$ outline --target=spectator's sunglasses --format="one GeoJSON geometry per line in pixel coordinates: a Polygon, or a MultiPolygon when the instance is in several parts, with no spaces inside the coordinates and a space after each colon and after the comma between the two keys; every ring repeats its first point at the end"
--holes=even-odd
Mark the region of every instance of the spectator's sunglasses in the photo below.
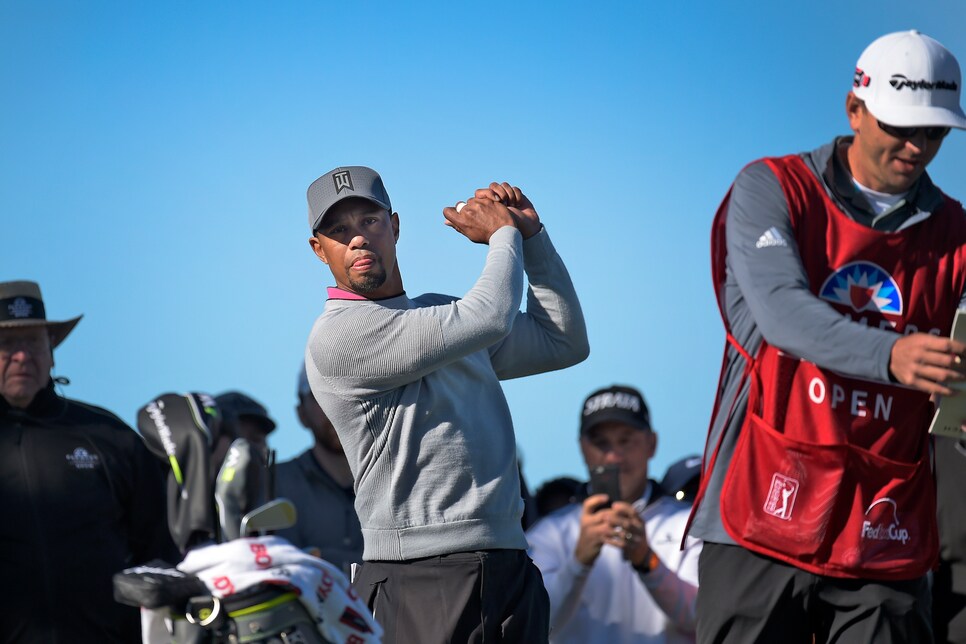
{"type": "Polygon", "coordinates": [[[939,140],[946,136],[950,131],[950,127],[933,126],[927,127],[902,127],[889,125],[878,120],[877,121],[879,128],[891,136],[902,139],[913,139],[922,129],[927,140],[934,141],[939,140]]]}

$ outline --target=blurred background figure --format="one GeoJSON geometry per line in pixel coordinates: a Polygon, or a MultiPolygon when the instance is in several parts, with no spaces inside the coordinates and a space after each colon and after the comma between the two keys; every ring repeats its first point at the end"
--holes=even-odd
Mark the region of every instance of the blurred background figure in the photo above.
{"type": "Polygon", "coordinates": [[[268,454],[267,436],[277,427],[275,421],[269,416],[265,407],[247,395],[236,391],[229,391],[216,396],[214,400],[220,414],[219,431],[213,445],[211,458],[213,475],[217,475],[232,442],[237,438],[245,438],[255,451],[268,454]]]}
{"type": "Polygon", "coordinates": [[[295,503],[299,517],[295,526],[276,533],[299,547],[317,550],[318,556],[341,568],[348,574],[349,564],[362,561],[363,544],[360,523],[354,507],[353,478],[337,433],[310,391],[303,362],[300,368],[297,383],[297,414],[302,426],[313,434],[314,445],[295,459],[278,465],[276,475],[276,492],[278,496],[287,498],[295,503]]]}
{"type": "Polygon", "coordinates": [[[222,430],[236,437],[244,438],[252,445],[267,447],[267,436],[276,429],[276,422],[271,418],[263,405],[245,394],[235,391],[227,391],[215,397],[215,401],[222,415],[222,430]]]}
{"type": "Polygon", "coordinates": [[[661,482],[661,486],[665,493],[679,501],[692,503],[699,486],[702,460],[701,456],[695,455],[690,455],[670,464],[661,482]]]}
{"type": "Polygon", "coordinates": [[[536,491],[534,498],[538,519],[546,516],[559,509],[582,499],[585,494],[585,483],[570,477],[559,477],[544,482],[536,491]]]}

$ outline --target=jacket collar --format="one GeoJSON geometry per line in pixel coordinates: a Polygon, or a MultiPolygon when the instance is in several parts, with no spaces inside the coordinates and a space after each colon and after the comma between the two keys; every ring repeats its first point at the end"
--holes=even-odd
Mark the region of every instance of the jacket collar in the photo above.
{"type": "Polygon", "coordinates": [[[45,388],[38,392],[27,408],[22,409],[11,406],[6,399],[0,396],[0,413],[7,415],[26,416],[38,418],[48,418],[61,414],[66,401],[55,392],[53,379],[51,379],[45,388]]]}

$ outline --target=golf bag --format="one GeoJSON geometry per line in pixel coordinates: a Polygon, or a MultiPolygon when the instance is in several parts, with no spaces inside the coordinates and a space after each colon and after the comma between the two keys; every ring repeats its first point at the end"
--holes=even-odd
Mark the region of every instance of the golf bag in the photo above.
{"type": "MultiPolygon", "coordinates": [[[[295,524],[295,507],[287,500],[275,499],[252,508],[253,503],[264,501],[271,489],[273,457],[239,439],[234,442],[216,484],[211,477],[210,455],[220,418],[214,399],[203,394],[165,394],[155,399],[138,411],[138,428],[148,448],[168,465],[168,523],[173,539],[183,553],[221,541],[263,533],[295,524]],[[222,503],[216,504],[216,496],[221,496],[222,503]]],[[[285,585],[258,583],[219,599],[199,577],[182,571],[163,560],[122,571],[113,577],[116,601],[148,609],[142,615],[163,619],[167,637],[150,640],[151,644],[162,641],[172,644],[293,644],[327,644],[294,588],[285,585]]]]}

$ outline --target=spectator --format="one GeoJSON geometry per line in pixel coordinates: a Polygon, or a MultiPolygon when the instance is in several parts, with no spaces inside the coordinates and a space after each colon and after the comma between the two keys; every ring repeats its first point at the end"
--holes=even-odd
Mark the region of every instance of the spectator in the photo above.
{"type": "Polygon", "coordinates": [[[462,298],[431,294],[411,299],[405,293],[395,249],[401,225],[378,173],[357,165],[327,172],[308,188],[311,247],[332,272],[336,285],[310,335],[305,362],[312,391],[338,432],[355,477],[356,505],[363,529],[365,563],[354,584],[385,629],[385,642],[507,641],[538,642],[547,640],[547,597],[538,572],[526,554],[526,541],[520,520],[523,508],[512,420],[499,380],[563,368],[585,359],[588,349],[584,322],[570,278],[529,200],[514,186],[492,183],[460,207],[442,210],[448,224],[473,242],[489,244],[486,265],[475,286],[462,298]],[[525,270],[530,284],[526,314],[519,312],[525,270]]]}
{"type": "Polygon", "coordinates": [[[4,573],[6,591],[0,606],[0,642],[32,644],[39,642],[140,642],[139,611],[114,602],[111,576],[126,567],[159,557],[178,557],[166,530],[163,478],[159,463],[146,449],[139,435],[108,411],[57,395],[51,373],[54,362],[53,352],[74,328],[81,316],[62,322],[48,321],[39,286],[32,281],[0,282],[0,502],[10,516],[0,524],[0,566],[4,573]]]}
{"type": "Polygon", "coordinates": [[[265,407],[254,399],[242,393],[235,391],[228,391],[215,397],[215,401],[222,415],[222,432],[237,438],[244,438],[252,445],[267,449],[267,437],[276,427],[275,421],[270,418],[265,407]]]}
{"type": "Polygon", "coordinates": [[[579,500],[583,489],[583,483],[573,478],[567,477],[559,477],[545,482],[536,490],[535,501],[538,519],[579,500]]]}
{"type": "Polygon", "coordinates": [[[661,482],[661,488],[669,495],[680,501],[692,503],[699,486],[702,460],[700,456],[692,455],[681,459],[669,466],[661,482]]]}
{"type": "Polygon", "coordinates": [[[888,34],[872,42],[860,56],[844,107],[853,132],[811,152],[761,160],[743,168],[716,216],[713,231],[713,275],[728,341],[705,458],[707,475],[697,498],[692,534],[703,539],[698,638],[702,642],[932,642],[927,574],[937,563],[936,499],[927,429],[932,413],[931,394],[950,394],[949,384],[963,380],[961,361],[966,346],[947,337],[966,285],[966,218],[960,204],[941,193],[925,171],[951,128],[966,128],[966,117],[959,105],[961,74],[955,58],[938,42],[915,31],[888,34]]]}
{"type": "Polygon", "coordinates": [[[585,644],[640,641],[655,642],[694,642],[697,565],[701,545],[691,538],[681,548],[689,507],[663,494],[659,485],[648,478],[648,463],[656,451],[657,437],[651,426],[648,408],[639,390],[617,385],[593,392],[582,405],[579,446],[589,471],[606,464],[619,467],[620,498],[613,499],[592,489],[584,502],[542,519],[527,533],[531,555],[542,573],[551,601],[551,642],[585,644]]]}
{"type": "Polygon", "coordinates": [[[300,548],[310,548],[318,551],[320,557],[340,568],[348,575],[350,563],[362,561],[362,534],[354,506],[353,477],[337,433],[311,393],[303,364],[300,369],[297,389],[298,403],[296,410],[301,424],[313,434],[314,445],[294,460],[279,464],[277,471],[276,492],[278,496],[287,498],[295,503],[300,518],[294,527],[276,532],[300,548]]]}

